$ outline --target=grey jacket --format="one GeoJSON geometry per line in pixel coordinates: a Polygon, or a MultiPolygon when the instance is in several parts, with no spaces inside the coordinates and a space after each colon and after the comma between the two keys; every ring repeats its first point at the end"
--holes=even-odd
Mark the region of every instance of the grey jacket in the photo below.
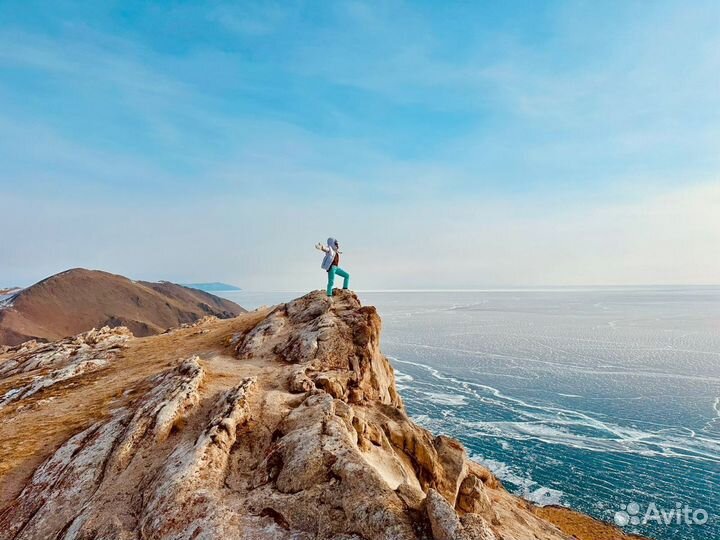
{"type": "Polygon", "coordinates": [[[321,249],[326,253],[321,265],[321,269],[328,271],[332,265],[339,248],[337,240],[331,237],[327,241],[327,247],[322,246],[321,249]]]}

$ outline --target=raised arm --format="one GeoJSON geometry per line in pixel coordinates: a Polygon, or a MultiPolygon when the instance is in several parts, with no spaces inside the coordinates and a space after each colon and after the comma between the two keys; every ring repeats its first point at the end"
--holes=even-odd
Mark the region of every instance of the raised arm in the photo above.
{"type": "Polygon", "coordinates": [[[315,248],[324,252],[328,252],[328,248],[322,244],[321,243],[317,243],[315,246],[315,248]]]}

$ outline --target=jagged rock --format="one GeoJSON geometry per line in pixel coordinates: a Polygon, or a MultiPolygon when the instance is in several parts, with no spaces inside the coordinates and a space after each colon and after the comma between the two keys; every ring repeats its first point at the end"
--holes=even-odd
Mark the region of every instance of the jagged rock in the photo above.
{"type": "Polygon", "coordinates": [[[13,538],[17,540],[28,540],[42,538],[53,538],[60,534],[75,517],[80,509],[89,502],[94,492],[105,478],[104,465],[113,448],[115,441],[121,436],[128,415],[125,411],[108,422],[95,424],[72,438],[64,445],[44,464],[36,471],[30,483],[23,491],[18,499],[0,515],[0,538],[13,538]]]}
{"type": "Polygon", "coordinates": [[[289,390],[294,393],[303,393],[312,391],[315,387],[312,380],[307,375],[304,368],[291,373],[288,384],[289,386],[289,390]]]}
{"type": "Polygon", "coordinates": [[[0,408],[16,400],[27,398],[46,388],[103,368],[108,364],[107,360],[100,358],[99,359],[83,360],[77,360],[62,368],[54,371],[45,376],[38,377],[26,385],[9,390],[0,400],[0,408]]]}
{"type": "Polygon", "coordinates": [[[282,422],[278,429],[280,436],[260,468],[262,472],[256,489],[252,493],[252,509],[259,513],[271,509],[273,514],[282,516],[291,528],[312,533],[324,538],[343,533],[351,532],[367,539],[415,539],[412,523],[404,511],[404,503],[383,480],[379,472],[364,459],[357,446],[348,405],[324,393],[309,397],[282,422]],[[307,514],[305,508],[315,508],[315,514],[329,519],[319,520],[307,514]]]}
{"type": "Polygon", "coordinates": [[[500,483],[490,470],[476,462],[472,461],[468,461],[469,474],[473,475],[480,479],[484,486],[489,489],[499,489],[502,487],[500,483]]]}
{"type": "Polygon", "coordinates": [[[467,473],[468,468],[467,463],[467,455],[464,448],[459,441],[443,436],[438,436],[433,440],[433,445],[437,453],[437,460],[434,468],[440,467],[443,472],[438,471],[436,483],[435,481],[437,491],[454,507],[460,485],[467,473]]]}
{"type": "Polygon", "coordinates": [[[346,388],[342,381],[337,377],[323,374],[316,377],[314,382],[316,387],[323,390],[332,396],[339,399],[344,399],[346,392],[346,388]]]}
{"type": "Polygon", "coordinates": [[[208,538],[227,538],[237,527],[238,521],[231,508],[226,505],[223,499],[223,485],[231,449],[236,440],[236,427],[248,418],[248,395],[256,383],[255,378],[248,378],[235,388],[225,393],[216,405],[210,422],[195,442],[187,442],[177,447],[169,457],[155,480],[148,488],[149,493],[141,521],[141,529],[144,535],[154,538],[196,539],[199,533],[208,538]]]}
{"type": "Polygon", "coordinates": [[[81,362],[92,359],[102,359],[109,360],[120,350],[133,335],[127,328],[121,327],[111,328],[106,326],[98,330],[94,329],[70,338],[48,344],[39,344],[36,340],[29,341],[8,350],[10,357],[0,364],[0,377],[7,377],[44,368],[61,366],[72,361],[81,362]]]}
{"type": "Polygon", "coordinates": [[[481,516],[474,514],[468,514],[460,518],[444,497],[432,488],[428,494],[425,502],[427,513],[435,540],[498,540],[488,523],[481,516]]]}
{"type": "MultiPolygon", "coordinates": [[[[465,538],[476,540],[497,540],[497,537],[486,520],[482,516],[471,513],[462,516],[460,520],[465,538]]],[[[501,540],[513,540],[512,536],[506,533],[501,540]]]]}
{"type": "Polygon", "coordinates": [[[458,498],[457,507],[468,513],[479,514],[483,514],[490,511],[491,504],[482,481],[476,476],[470,473],[463,481],[460,487],[460,492],[458,498]]]}
{"type": "Polygon", "coordinates": [[[174,370],[160,375],[152,379],[152,383],[156,385],[138,404],[125,432],[123,440],[118,444],[110,466],[116,473],[126,468],[140,444],[150,439],[156,442],[164,440],[175,426],[184,419],[190,409],[197,405],[199,398],[199,387],[205,375],[199,363],[199,357],[195,356],[184,361],[174,370]]]}
{"type": "Polygon", "coordinates": [[[283,361],[302,365],[308,368],[308,373],[314,369],[316,377],[333,370],[346,373],[347,381],[336,380],[344,387],[341,395],[339,386],[333,384],[333,392],[346,398],[352,396],[351,401],[358,403],[365,400],[379,400],[384,403],[400,405],[401,401],[396,391],[393,370],[379,349],[380,319],[374,307],[361,307],[357,297],[348,291],[338,291],[337,296],[332,298],[316,293],[311,293],[292,302],[275,308],[267,317],[243,338],[235,337],[236,354],[243,359],[260,356],[274,356],[283,361]]]}
{"type": "Polygon", "coordinates": [[[19,400],[28,398],[46,389],[107,367],[133,335],[124,327],[113,328],[104,327],[99,330],[93,329],[80,335],[51,344],[41,345],[34,341],[25,343],[10,350],[11,354],[0,366],[0,377],[7,377],[38,372],[33,378],[12,388],[8,389],[0,399],[0,408],[19,400]],[[57,368],[50,372],[46,372],[46,368],[57,368]]]}
{"type": "Polygon", "coordinates": [[[460,540],[463,536],[463,527],[457,514],[444,497],[431,487],[425,500],[427,514],[432,528],[433,537],[437,540],[460,540]]]}
{"type": "Polygon", "coordinates": [[[426,496],[422,490],[406,482],[402,482],[396,489],[396,492],[407,506],[412,509],[418,511],[422,509],[426,496]]]}
{"type": "Polygon", "coordinates": [[[191,358],[174,369],[155,377],[152,382],[158,385],[141,399],[134,414],[126,409],[117,410],[108,421],[96,423],[70,439],[36,471],[30,482],[15,501],[0,514],[0,538],[26,539],[52,537],[69,526],[68,538],[72,538],[86,523],[96,517],[97,509],[92,506],[92,500],[104,484],[113,482],[115,475],[125,469],[141,445],[155,442],[167,435],[172,425],[197,402],[197,389],[204,374],[196,358],[191,358]],[[153,438],[146,437],[151,429],[153,438]]]}
{"type": "MultiPolygon", "coordinates": [[[[64,417],[44,417],[50,405],[34,398],[48,388],[27,386],[47,380],[78,381],[78,386],[55,384],[53,407],[82,411],[86,404],[83,389],[92,385],[94,394],[108,388],[105,401],[62,439],[35,447],[43,454],[21,479],[22,485],[8,495],[0,513],[0,540],[52,538],[67,540],[103,538],[122,540],[155,540],[235,538],[266,540],[489,540],[505,539],[564,540],[571,538],[534,514],[532,507],[506,492],[489,470],[469,460],[461,443],[446,436],[433,436],[410,420],[396,391],[392,367],[379,348],[380,320],[374,309],[362,307],[353,293],[339,290],[332,299],[319,290],[287,304],[226,321],[211,319],[198,324],[139,341],[120,329],[105,329],[49,344],[24,344],[0,358],[0,387],[22,389],[10,407],[0,408],[0,455],[21,459],[10,447],[20,439],[62,431],[64,417]],[[99,360],[108,363],[91,372],[85,363],[99,360]]],[[[5,473],[0,462],[0,481],[5,473]]]]}
{"type": "Polygon", "coordinates": [[[349,392],[348,397],[348,401],[352,403],[360,404],[365,400],[365,395],[362,389],[358,388],[352,388],[349,392]]]}
{"type": "Polygon", "coordinates": [[[194,322],[190,323],[185,323],[180,326],[180,328],[195,328],[208,325],[213,323],[217,321],[219,317],[212,315],[207,315],[194,322]]]}

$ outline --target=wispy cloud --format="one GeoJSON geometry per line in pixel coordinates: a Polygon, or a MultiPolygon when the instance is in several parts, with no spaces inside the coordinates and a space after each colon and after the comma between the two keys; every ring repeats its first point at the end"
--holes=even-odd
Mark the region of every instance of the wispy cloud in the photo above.
{"type": "MultiPolygon", "coordinates": [[[[332,233],[345,239],[368,287],[434,286],[434,279],[460,286],[533,283],[591,283],[712,281],[718,270],[710,246],[717,242],[717,187],[720,183],[720,11],[712,2],[695,9],[681,3],[531,4],[519,12],[514,6],[344,2],[312,7],[301,3],[214,3],[212,7],[190,2],[172,8],[138,7],[135,17],[103,9],[82,11],[62,2],[55,19],[14,17],[0,7],[0,160],[0,193],[8,207],[0,217],[3,230],[18,230],[19,242],[0,251],[0,280],[20,281],[69,265],[101,266],[135,275],[202,280],[208,267],[246,286],[269,287],[279,278],[283,288],[306,287],[316,279],[310,244],[332,233]],[[457,269],[457,259],[471,272],[457,269]]],[[[33,12],[31,3],[12,10],[33,12]]]]}

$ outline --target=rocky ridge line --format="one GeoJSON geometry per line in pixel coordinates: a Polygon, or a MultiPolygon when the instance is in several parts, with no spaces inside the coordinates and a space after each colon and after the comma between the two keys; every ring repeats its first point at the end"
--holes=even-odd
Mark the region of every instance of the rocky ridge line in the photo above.
{"type": "MultiPolygon", "coordinates": [[[[223,332],[232,321],[205,320],[200,325],[145,339],[136,354],[154,355],[162,339],[214,339],[212,351],[206,344],[189,359],[163,357],[158,373],[134,385],[126,402],[66,441],[36,469],[19,495],[0,514],[0,540],[46,538],[69,539],[180,539],[203,538],[381,540],[570,540],[569,536],[535,514],[529,504],[507,493],[487,469],[469,460],[462,445],[450,437],[434,436],[408,418],[396,389],[392,367],[379,348],[381,321],[373,307],[362,307],[354,293],[339,290],[332,299],[317,291],[272,310],[247,332],[223,332]]],[[[117,329],[115,335],[90,344],[86,336],[77,347],[67,340],[45,346],[27,345],[0,358],[0,380],[28,368],[30,374],[101,354],[135,341],[117,329]]],[[[22,394],[10,407],[37,406],[42,387],[34,395],[22,394]]],[[[72,399],[76,390],[69,386],[66,399],[72,399]]]]}

